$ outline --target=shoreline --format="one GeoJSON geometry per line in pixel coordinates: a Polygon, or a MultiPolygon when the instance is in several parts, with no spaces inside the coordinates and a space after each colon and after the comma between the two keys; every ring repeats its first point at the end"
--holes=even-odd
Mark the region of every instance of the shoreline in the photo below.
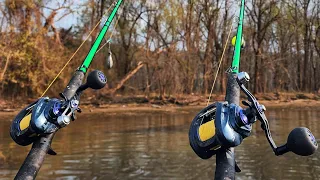
{"type": "MultiPolygon", "coordinates": [[[[80,105],[80,109],[81,108],[84,114],[91,113],[99,113],[103,112],[118,113],[128,112],[128,113],[151,112],[178,112],[176,111],[183,112],[190,110],[195,110],[204,108],[206,105],[206,103],[201,103],[197,102],[199,103],[195,103],[187,105],[180,105],[172,104],[160,105],[148,103],[135,103],[121,104],[117,103],[105,104],[101,104],[97,106],[91,105],[80,105]]],[[[295,109],[320,109],[320,101],[314,100],[299,100],[285,101],[275,100],[277,101],[260,100],[259,103],[264,105],[267,109],[288,109],[286,108],[295,109]]],[[[21,108],[2,108],[0,111],[0,115],[10,115],[17,114],[24,106],[21,108]]]]}

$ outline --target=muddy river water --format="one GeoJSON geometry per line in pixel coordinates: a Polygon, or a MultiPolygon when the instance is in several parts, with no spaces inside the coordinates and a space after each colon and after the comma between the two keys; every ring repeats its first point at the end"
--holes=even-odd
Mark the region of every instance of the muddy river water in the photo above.
{"type": "MultiPolygon", "coordinates": [[[[111,113],[103,112],[78,114],[78,119],[67,127],[61,130],[56,134],[52,147],[59,154],[55,156],[47,156],[37,178],[41,180],[50,179],[103,179],[182,179],[214,179],[215,163],[215,158],[204,160],[199,159],[189,146],[188,133],[190,123],[197,112],[196,108],[195,110],[168,112],[141,112],[111,113]]],[[[252,135],[236,148],[236,159],[242,172],[237,174],[236,179],[255,179],[259,180],[274,179],[300,180],[305,179],[320,179],[320,155],[319,150],[311,157],[303,157],[288,153],[277,158],[273,153],[260,127],[260,123],[258,122],[254,125],[252,135]]],[[[275,142],[279,145],[285,142],[288,134],[294,127],[305,126],[312,131],[316,138],[320,139],[320,112],[315,110],[283,109],[268,109],[267,115],[275,142]]],[[[14,144],[9,135],[10,121],[14,115],[0,115],[0,179],[13,179],[29,150],[31,146],[23,147],[14,144]]]]}

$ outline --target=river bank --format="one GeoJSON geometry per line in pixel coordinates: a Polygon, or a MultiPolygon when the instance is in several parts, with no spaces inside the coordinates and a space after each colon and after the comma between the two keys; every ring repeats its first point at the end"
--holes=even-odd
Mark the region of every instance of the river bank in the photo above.
{"type": "MultiPolygon", "coordinates": [[[[82,102],[80,106],[84,113],[97,112],[115,112],[113,113],[129,111],[127,112],[140,111],[166,111],[170,112],[181,111],[187,111],[190,109],[200,109],[206,106],[208,101],[208,97],[196,95],[185,95],[171,96],[160,98],[156,96],[146,97],[141,95],[133,96],[125,96],[117,95],[113,97],[99,96],[86,97],[82,102]]],[[[268,108],[311,108],[320,109],[320,94],[296,93],[266,93],[264,94],[257,94],[256,96],[261,104],[264,104],[268,108]]],[[[26,102],[10,101],[0,100],[0,114],[13,114],[17,113],[28,104],[34,101],[34,99],[30,99],[26,102]]],[[[211,103],[224,100],[224,95],[212,95],[210,102],[211,103]]],[[[246,97],[242,94],[241,99],[246,101],[246,97]]]]}

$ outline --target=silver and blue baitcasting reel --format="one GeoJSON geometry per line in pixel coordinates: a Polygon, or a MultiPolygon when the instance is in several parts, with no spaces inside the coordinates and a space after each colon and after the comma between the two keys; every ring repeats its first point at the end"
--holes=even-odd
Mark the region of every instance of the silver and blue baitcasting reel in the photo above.
{"type": "Polygon", "coordinates": [[[242,72],[237,74],[237,82],[241,89],[247,96],[249,102],[243,101],[242,104],[248,107],[243,110],[240,106],[226,102],[219,102],[212,104],[200,111],[192,121],[189,132],[189,139],[191,147],[198,156],[203,159],[207,159],[216,154],[219,150],[237,146],[241,144],[244,138],[248,137],[250,135],[252,128],[252,124],[259,120],[269,143],[276,155],[281,155],[287,152],[291,151],[298,155],[307,156],[313,154],[318,147],[317,141],[309,129],[302,127],[293,129],[288,137],[287,143],[279,147],[277,147],[272,138],[267,119],[264,113],[266,108],[258,102],[254,96],[248,91],[244,85],[250,79],[248,73],[242,72]]]}

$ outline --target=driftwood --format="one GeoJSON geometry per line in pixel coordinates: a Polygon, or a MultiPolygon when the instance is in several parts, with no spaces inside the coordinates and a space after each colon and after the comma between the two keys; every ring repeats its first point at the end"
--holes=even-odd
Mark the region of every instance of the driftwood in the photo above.
{"type": "Polygon", "coordinates": [[[144,65],[144,63],[140,62],[139,62],[137,67],[131,71],[117,84],[115,88],[109,89],[107,92],[107,94],[113,94],[118,90],[123,87],[126,81],[127,81],[141,69],[144,65]]]}

